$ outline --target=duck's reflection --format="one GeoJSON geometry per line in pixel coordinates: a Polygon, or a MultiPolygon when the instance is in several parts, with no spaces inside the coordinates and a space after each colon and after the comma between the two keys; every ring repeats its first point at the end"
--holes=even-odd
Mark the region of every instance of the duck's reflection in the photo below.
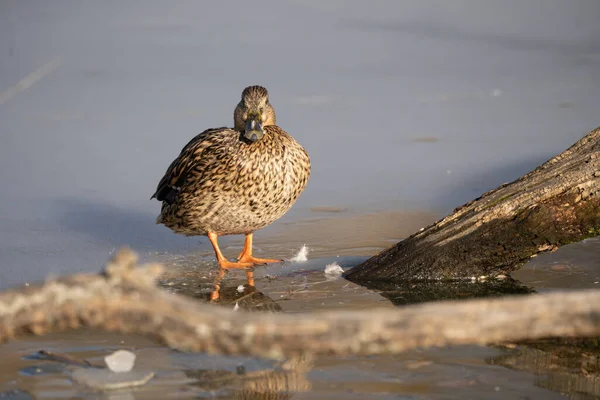
{"type": "Polygon", "coordinates": [[[201,275],[196,272],[192,272],[184,275],[172,276],[162,282],[161,286],[169,290],[202,302],[209,302],[217,305],[230,307],[246,311],[280,312],[283,309],[272,298],[257,290],[255,286],[254,271],[250,269],[246,270],[246,280],[245,284],[239,284],[242,282],[233,279],[238,277],[239,271],[234,271],[232,275],[233,280],[227,279],[228,271],[220,268],[216,276],[201,275]]]}
{"type": "Polygon", "coordinates": [[[218,300],[212,301],[216,304],[230,307],[246,311],[273,312],[281,312],[282,310],[281,306],[272,299],[272,298],[257,290],[255,286],[248,283],[244,285],[232,286],[225,286],[214,289],[219,291],[219,295],[218,300]]]}
{"type": "MultiPolygon", "coordinates": [[[[220,300],[221,296],[220,292],[221,288],[221,284],[224,277],[225,277],[229,270],[220,268],[214,285],[214,289],[210,295],[210,301],[212,302],[220,300]]],[[[247,279],[247,286],[255,289],[254,274],[254,268],[246,268],[245,271],[247,279]]]]}

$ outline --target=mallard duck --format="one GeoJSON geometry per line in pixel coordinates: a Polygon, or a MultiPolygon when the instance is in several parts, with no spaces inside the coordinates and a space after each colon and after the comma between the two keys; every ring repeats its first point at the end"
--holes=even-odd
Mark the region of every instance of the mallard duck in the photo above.
{"type": "Polygon", "coordinates": [[[282,217],[293,205],[306,186],[311,172],[310,158],[304,148],[290,135],[276,124],[275,110],[269,101],[268,90],[261,86],[249,86],[243,90],[240,101],[234,111],[234,128],[223,127],[205,130],[190,141],[168,168],[152,197],[162,202],[161,212],[156,221],[157,224],[163,224],[177,233],[189,236],[201,235],[208,236],[214,250],[218,264],[222,269],[251,267],[258,264],[278,262],[282,260],[257,258],[252,255],[253,233],[282,217]],[[229,262],[218,247],[218,236],[245,234],[245,245],[236,262],[229,262]]]}

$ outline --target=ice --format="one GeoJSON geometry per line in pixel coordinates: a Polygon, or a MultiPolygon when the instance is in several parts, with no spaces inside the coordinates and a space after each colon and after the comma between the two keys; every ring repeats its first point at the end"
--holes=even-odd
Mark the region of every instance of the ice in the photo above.
{"type": "Polygon", "coordinates": [[[72,377],[75,382],[88,387],[99,390],[114,390],[145,385],[155,375],[154,372],[144,371],[134,371],[119,373],[118,374],[105,369],[83,368],[78,368],[73,371],[72,377]]]}
{"type": "Polygon", "coordinates": [[[344,272],[341,266],[335,262],[334,263],[328,264],[325,267],[324,273],[330,277],[337,277],[341,275],[344,272]]]}
{"type": "Polygon", "coordinates": [[[126,350],[118,350],[113,353],[109,355],[104,358],[107,365],[110,370],[117,373],[127,372],[131,371],[134,365],[136,357],[134,353],[126,350]]]}

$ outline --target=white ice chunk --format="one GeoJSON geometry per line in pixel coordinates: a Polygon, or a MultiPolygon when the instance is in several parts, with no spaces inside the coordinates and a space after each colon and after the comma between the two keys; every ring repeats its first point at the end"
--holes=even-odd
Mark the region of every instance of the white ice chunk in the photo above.
{"type": "Polygon", "coordinates": [[[340,265],[335,262],[325,266],[325,274],[329,276],[334,277],[340,276],[343,272],[343,270],[340,265]]]}
{"type": "MultiPolygon", "coordinates": [[[[72,375],[72,379],[79,384],[98,390],[105,391],[141,386],[147,383],[155,375],[154,372],[144,371],[135,371],[119,373],[117,374],[106,369],[86,368],[76,368],[72,375]]],[[[110,395],[109,398],[117,398],[110,395]]],[[[127,391],[125,395],[130,394],[127,391]]],[[[124,397],[118,396],[120,398],[124,397]]],[[[129,398],[126,396],[124,398],[129,398]]]]}
{"type": "Polygon", "coordinates": [[[104,358],[106,364],[111,371],[119,373],[122,372],[127,372],[131,371],[134,365],[136,356],[132,352],[125,350],[119,350],[109,355],[104,358]]]}

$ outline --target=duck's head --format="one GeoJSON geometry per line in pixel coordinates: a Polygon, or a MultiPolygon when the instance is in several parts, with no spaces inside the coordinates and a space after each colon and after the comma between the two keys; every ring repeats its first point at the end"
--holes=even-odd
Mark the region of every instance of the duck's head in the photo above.
{"type": "Polygon", "coordinates": [[[242,133],[244,138],[252,142],[261,139],[264,134],[264,127],[276,124],[275,110],[269,102],[268,93],[267,89],[261,86],[249,86],[243,90],[240,101],[234,111],[234,123],[235,129],[242,133]]]}

